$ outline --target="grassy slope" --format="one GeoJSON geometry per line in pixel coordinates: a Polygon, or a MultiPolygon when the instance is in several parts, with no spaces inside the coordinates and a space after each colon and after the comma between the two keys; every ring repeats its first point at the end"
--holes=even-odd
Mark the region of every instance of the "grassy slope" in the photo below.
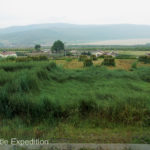
{"type": "Polygon", "coordinates": [[[140,68],[131,72],[120,70],[107,70],[106,68],[94,67],[82,70],[65,70],[47,62],[11,63],[4,63],[0,65],[0,70],[1,74],[0,81],[1,88],[0,95],[1,109],[0,113],[1,119],[1,123],[0,136],[8,139],[13,136],[20,138],[43,138],[48,139],[53,138],[57,141],[65,141],[76,142],[131,142],[150,143],[150,138],[149,126],[150,122],[149,118],[150,116],[150,95],[149,97],[150,89],[149,79],[150,69],[148,68],[140,68]],[[61,140],[56,138],[64,138],[61,140]]]}

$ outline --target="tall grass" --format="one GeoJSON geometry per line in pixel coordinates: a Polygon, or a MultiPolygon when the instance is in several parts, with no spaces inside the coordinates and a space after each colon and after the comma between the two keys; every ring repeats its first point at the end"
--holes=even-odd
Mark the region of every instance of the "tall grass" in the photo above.
{"type": "Polygon", "coordinates": [[[4,63],[0,65],[0,118],[10,118],[19,117],[23,120],[28,123],[40,122],[44,120],[48,120],[52,122],[58,121],[64,121],[79,122],[83,120],[93,120],[88,122],[96,125],[97,126],[101,125],[106,126],[110,123],[129,125],[150,126],[150,94],[149,96],[150,88],[150,68],[138,68],[130,72],[119,70],[108,70],[104,67],[92,67],[81,70],[66,70],[55,65],[55,63],[43,62],[31,62],[33,61],[25,63],[21,62],[8,63],[4,63]]]}

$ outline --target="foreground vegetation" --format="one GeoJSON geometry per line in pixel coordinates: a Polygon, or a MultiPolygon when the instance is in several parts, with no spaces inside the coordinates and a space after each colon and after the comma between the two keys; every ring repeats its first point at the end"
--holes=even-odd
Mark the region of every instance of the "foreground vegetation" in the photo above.
{"type": "Polygon", "coordinates": [[[0,125],[1,126],[0,135],[3,138],[10,138],[13,136],[20,138],[49,138],[57,141],[61,140],[64,142],[69,137],[68,141],[73,142],[129,142],[133,142],[150,143],[150,134],[149,130],[150,120],[150,67],[136,68],[132,69],[132,71],[118,70],[110,70],[101,66],[93,66],[85,69],[69,70],[56,65],[54,62],[44,61],[14,62],[15,61],[7,62],[2,61],[0,65],[0,116],[1,120],[0,125]]]}

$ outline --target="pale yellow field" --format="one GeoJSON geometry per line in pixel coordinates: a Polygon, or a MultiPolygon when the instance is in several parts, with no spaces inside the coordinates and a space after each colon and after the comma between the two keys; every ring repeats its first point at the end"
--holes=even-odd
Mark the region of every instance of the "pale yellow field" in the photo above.
{"type": "Polygon", "coordinates": [[[148,54],[146,53],[150,53],[150,51],[119,51],[121,50],[117,51],[118,53],[119,54],[132,55],[138,56],[148,54]]]}
{"type": "MultiPolygon", "coordinates": [[[[85,68],[83,66],[83,62],[81,61],[76,60],[78,59],[73,59],[72,61],[68,62],[65,60],[56,60],[56,62],[58,65],[62,65],[64,68],[71,69],[81,69],[85,68]]],[[[114,67],[107,67],[110,69],[119,69],[130,70],[131,66],[136,60],[134,59],[117,59],[115,60],[116,62],[116,66],[114,67]]],[[[100,60],[93,61],[94,65],[101,65],[101,64],[103,60],[104,59],[98,59],[100,60]]],[[[150,64],[146,64],[139,62],[137,66],[150,66],[150,64]]]]}

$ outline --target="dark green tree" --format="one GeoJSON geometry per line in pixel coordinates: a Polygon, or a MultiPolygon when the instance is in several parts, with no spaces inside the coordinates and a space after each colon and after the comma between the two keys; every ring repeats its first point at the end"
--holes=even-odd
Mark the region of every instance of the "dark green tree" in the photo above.
{"type": "Polygon", "coordinates": [[[63,42],[59,40],[58,40],[54,42],[52,47],[51,48],[52,52],[54,52],[58,53],[62,51],[64,51],[65,47],[63,42]]]}
{"type": "Polygon", "coordinates": [[[40,51],[41,47],[41,45],[40,44],[36,44],[35,46],[35,50],[38,51],[40,51]]]}

